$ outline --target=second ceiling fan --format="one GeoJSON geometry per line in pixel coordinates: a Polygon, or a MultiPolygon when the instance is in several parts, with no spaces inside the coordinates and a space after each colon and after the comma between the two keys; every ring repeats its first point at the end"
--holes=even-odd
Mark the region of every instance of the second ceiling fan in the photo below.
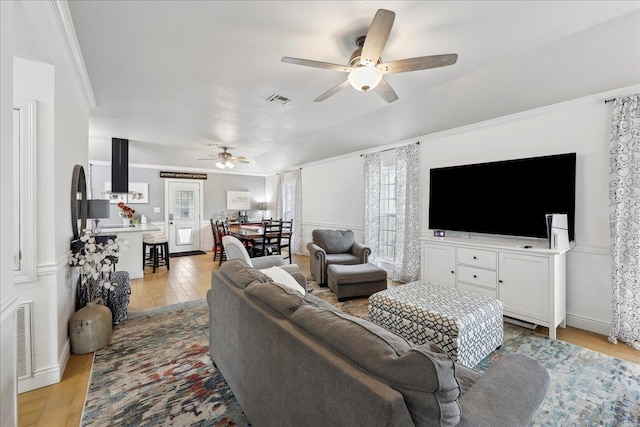
{"type": "Polygon", "coordinates": [[[425,56],[382,63],[381,55],[389,37],[395,17],[395,12],[383,9],[379,9],[375,15],[366,35],[359,37],[356,41],[357,48],[352,54],[347,65],[342,65],[324,62],[288,57],[282,57],[283,62],[348,73],[347,79],[327,91],[313,101],[320,102],[335,94],[350,85],[356,89],[365,92],[373,90],[386,101],[390,103],[399,99],[396,93],[382,77],[387,74],[421,70],[456,64],[458,54],[449,54],[425,56]]]}
{"type": "Polygon", "coordinates": [[[229,147],[220,147],[224,150],[216,155],[210,155],[209,154],[210,158],[203,158],[197,160],[215,160],[215,156],[219,160],[216,164],[217,167],[223,169],[230,169],[234,167],[233,163],[250,163],[245,157],[235,157],[227,151],[229,147]]]}

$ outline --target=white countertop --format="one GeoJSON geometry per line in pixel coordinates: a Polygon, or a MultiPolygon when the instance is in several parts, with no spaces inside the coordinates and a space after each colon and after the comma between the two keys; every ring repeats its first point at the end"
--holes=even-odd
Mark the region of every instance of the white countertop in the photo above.
{"type": "Polygon", "coordinates": [[[100,235],[108,234],[121,233],[144,232],[160,231],[160,228],[150,223],[145,224],[133,224],[129,226],[125,226],[120,224],[105,224],[99,228],[101,228],[100,235]]]}

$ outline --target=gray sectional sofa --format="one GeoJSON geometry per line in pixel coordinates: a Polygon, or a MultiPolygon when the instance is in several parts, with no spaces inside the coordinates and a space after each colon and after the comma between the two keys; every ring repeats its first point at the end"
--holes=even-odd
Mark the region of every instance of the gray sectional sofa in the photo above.
{"type": "Polygon", "coordinates": [[[523,426],[528,424],[546,393],[548,382],[548,373],[536,360],[523,355],[511,354],[498,361],[483,375],[454,363],[449,356],[432,346],[417,346],[370,322],[350,316],[308,293],[304,295],[272,281],[265,275],[239,259],[225,262],[221,269],[212,273],[212,285],[208,295],[211,356],[253,425],[266,426],[523,426]]]}

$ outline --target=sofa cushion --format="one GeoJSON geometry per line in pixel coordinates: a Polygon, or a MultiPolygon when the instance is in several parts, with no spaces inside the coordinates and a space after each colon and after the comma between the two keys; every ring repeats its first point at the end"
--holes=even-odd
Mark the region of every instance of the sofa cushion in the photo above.
{"type": "Polygon", "coordinates": [[[428,346],[416,346],[396,335],[370,322],[341,313],[307,304],[299,307],[291,316],[291,321],[343,356],[381,380],[402,394],[416,426],[454,426],[460,421],[460,409],[456,400],[460,395],[460,387],[455,376],[454,363],[447,354],[430,352],[428,346]]]}
{"type": "Polygon", "coordinates": [[[304,295],[306,291],[297,281],[294,277],[282,268],[275,266],[274,267],[258,270],[268,276],[275,282],[283,285],[304,295]]]}
{"type": "Polygon", "coordinates": [[[274,282],[264,282],[256,281],[245,287],[245,294],[255,299],[260,301],[285,318],[289,318],[291,314],[304,304],[306,304],[306,300],[301,293],[274,282]]]}
{"type": "Polygon", "coordinates": [[[304,298],[308,301],[307,302],[321,308],[333,311],[340,313],[342,313],[342,311],[336,307],[329,303],[317,297],[311,293],[307,293],[304,298]]]}
{"type": "Polygon", "coordinates": [[[312,238],[313,242],[324,249],[327,254],[340,253],[349,252],[355,240],[353,231],[349,230],[312,230],[312,238]]]}
{"type": "Polygon", "coordinates": [[[347,252],[348,253],[344,253],[326,254],[326,265],[332,264],[341,265],[354,265],[362,263],[362,260],[356,256],[351,254],[347,252]]]}
{"type": "Polygon", "coordinates": [[[220,268],[221,273],[228,279],[232,281],[234,285],[242,289],[246,287],[249,284],[257,280],[264,282],[272,282],[271,278],[258,270],[251,267],[245,262],[242,260],[236,259],[226,261],[220,268]]]}

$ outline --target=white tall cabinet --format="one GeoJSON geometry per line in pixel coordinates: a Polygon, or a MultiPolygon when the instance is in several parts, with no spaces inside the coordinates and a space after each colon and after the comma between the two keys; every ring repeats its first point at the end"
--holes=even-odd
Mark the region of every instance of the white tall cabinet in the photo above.
{"type": "Polygon", "coordinates": [[[473,292],[496,298],[504,303],[504,315],[527,322],[548,327],[550,338],[556,339],[556,326],[566,327],[566,251],[561,252],[548,249],[544,243],[530,243],[452,238],[434,238],[422,239],[422,280],[473,292]]]}

